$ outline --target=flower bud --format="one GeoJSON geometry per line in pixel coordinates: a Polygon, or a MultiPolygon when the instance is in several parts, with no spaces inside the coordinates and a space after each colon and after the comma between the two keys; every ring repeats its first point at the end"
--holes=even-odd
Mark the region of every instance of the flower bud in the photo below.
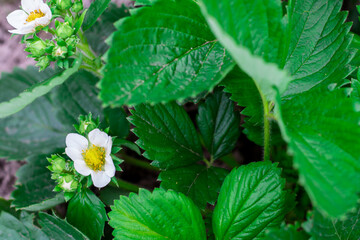
{"type": "Polygon", "coordinates": [[[50,64],[50,61],[49,56],[43,56],[41,57],[40,57],[36,65],[38,68],[39,66],[39,70],[42,71],[46,69],[50,64]]]}
{"type": "Polygon", "coordinates": [[[66,57],[67,49],[66,47],[60,46],[56,46],[53,50],[52,55],[53,57],[58,58],[64,58],[66,57]]]}
{"type": "Polygon", "coordinates": [[[74,30],[73,29],[68,22],[64,22],[66,23],[58,23],[58,27],[57,25],[56,30],[55,32],[57,37],[58,36],[60,38],[65,39],[69,37],[73,34],[74,30]]]}
{"type": "Polygon", "coordinates": [[[65,41],[67,45],[68,46],[72,46],[70,47],[76,48],[76,47],[79,42],[79,38],[75,36],[70,36],[72,37],[67,38],[65,41]]]}
{"type": "Polygon", "coordinates": [[[69,9],[72,5],[72,1],[70,0],[57,0],[56,3],[57,8],[61,10],[65,10],[69,9]]]}
{"type": "Polygon", "coordinates": [[[38,40],[30,41],[27,42],[27,48],[25,50],[29,52],[35,57],[39,57],[45,54],[45,51],[47,46],[45,42],[43,40],[39,39],[38,40]]]}
{"type": "Polygon", "coordinates": [[[83,10],[83,4],[82,0],[75,0],[75,1],[72,7],[72,11],[76,13],[81,12],[79,11],[83,10]]]}
{"type": "Polygon", "coordinates": [[[86,116],[80,116],[79,119],[79,125],[77,125],[75,126],[78,132],[81,134],[89,133],[91,131],[97,128],[98,128],[99,124],[99,119],[95,120],[92,119],[92,114],[90,113],[86,116]]]}
{"type": "Polygon", "coordinates": [[[66,192],[72,192],[76,191],[76,190],[78,186],[78,182],[75,178],[74,175],[67,174],[67,175],[62,176],[60,180],[59,181],[59,187],[65,191],[66,192]]]}

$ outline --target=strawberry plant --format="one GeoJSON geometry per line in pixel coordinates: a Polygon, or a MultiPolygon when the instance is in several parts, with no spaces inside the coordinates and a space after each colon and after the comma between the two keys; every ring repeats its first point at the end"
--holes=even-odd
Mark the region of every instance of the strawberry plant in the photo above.
{"type": "Polygon", "coordinates": [[[14,28],[9,32],[22,36],[21,43],[38,64],[1,75],[0,114],[0,157],[9,161],[20,160],[27,162],[17,171],[17,181],[10,200],[0,199],[0,239],[180,239],[244,239],[360,239],[359,187],[360,183],[360,86],[358,73],[360,37],[351,31],[352,23],[348,21],[340,0],[255,0],[138,0],[127,6],[118,6],[107,0],[96,0],[86,9],[81,0],[23,0],[21,9],[10,13],[7,19],[14,28]],[[245,154],[251,147],[257,154],[245,154]]]}

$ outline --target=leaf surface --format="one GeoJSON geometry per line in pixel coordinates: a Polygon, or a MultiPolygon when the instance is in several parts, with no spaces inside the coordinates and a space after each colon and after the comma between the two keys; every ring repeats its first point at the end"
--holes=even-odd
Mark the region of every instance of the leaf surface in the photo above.
{"type": "Polygon", "coordinates": [[[94,1],[93,1],[88,9],[88,10],[83,23],[82,28],[85,32],[87,30],[95,24],[98,19],[103,13],[107,8],[111,0],[96,0],[94,1]]]}
{"type": "Polygon", "coordinates": [[[139,239],[139,235],[143,240],[156,240],[169,239],[180,240],[184,239],[205,240],[206,236],[205,226],[201,214],[199,210],[192,201],[182,194],[171,191],[166,191],[162,189],[155,189],[153,193],[141,188],[138,195],[131,193],[129,197],[121,196],[120,200],[116,200],[111,212],[109,213],[110,219],[110,225],[115,229],[113,233],[115,239],[127,240],[134,239],[139,239]]]}
{"type": "Polygon", "coordinates": [[[193,97],[204,91],[211,91],[234,65],[225,50],[214,37],[201,14],[198,4],[191,0],[158,0],[152,6],[135,9],[131,16],[116,23],[117,30],[109,39],[110,48],[106,55],[106,65],[103,71],[104,77],[100,83],[101,92],[100,97],[105,105],[118,106],[127,105],[131,106],[143,103],[162,103],[174,100],[183,100],[189,97],[193,97]]]}
{"type": "Polygon", "coordinates": [[[216,239],[261,239],[267,229],[275,226],[279,226],[288,210],[287,201],[287,193],[284,189],[285,185],[285,180],[281,178],[281,170],[269,162],[258,162],[245,165],[233,170],[226,178],[221,188],[220,193],[213,215],[213,227],[216,239]]]}
{"type": "Polygon", "coordinates": [[[41,212],[39,214],[39,224],[42,228],[42,231],[48,235],[52,240],[62,240],[66,239],[73,240],[86,240],[90,239],[88,238],[82,233],[64,220],[61,219],[56,216],[51,215],[41,212]]]}
{"type": "Polygon", "coordinates": [[[234,105],[227,94],[218,89],[211,95],[207,97],[205,102],[199,105],[199,113],[196,120],[203,140],[207,149],[210,153],[213,159],[218,159],[226,155],[232,151],[240,134],[240,116],[238,112],[235,112],[234,105]]]}
{"type": "Polygon", "coordinates": [[[78,193],[70,200],[67,211],[66,218],[69,223],[74,226],[82,232],[92,240],[100,240],[104,233],[104,229],[105,223],[108,220],[105,208],[105,206],[97,196],[93,192],[88,189],[84,189],[82,192],[78,193]]]}

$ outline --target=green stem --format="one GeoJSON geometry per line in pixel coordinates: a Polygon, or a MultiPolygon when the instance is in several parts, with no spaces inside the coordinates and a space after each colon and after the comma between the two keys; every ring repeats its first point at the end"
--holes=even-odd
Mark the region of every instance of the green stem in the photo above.
{"type": "Polygon", "coordinates": [[[92,73],[97,76],[97,77],[102,78],[102,74],[101,74],[95,70],[94,69],[93,67],[85,65],[81,65],[79,69],[84,69],[92,73]]]}
{"type": "Polygon", "coordinates": [[[152,171],[158,172],[159,170],[160,169],[151,165],[147,162],[128,156],[124,154],[119,154],[119,158],[124,160],[127,163],[136,166],[152,171]]]}
{"type": "MultiPolygon", "coordinates": [[[[119,187],[120,188],[133,192],[137,192],[139,191],[139,187],[138,186],[133,184],[120,179],[116,179],[117,183],[119,187]]],[[[110,185],[116,187],[116,184],[112,182],[110,182],[110,185]]]]}
{"type": "Polygon", "coordinates": [[[93,51],[90,47],[86,38],[80,29],[78,32],[78,35],[80,39],[80,43],[78,43],[77,47],[82,51],[89,57],[92,59],[95,59],[96,57],[95,53],[93,51]]]}
{"type": "Polygon", "coordinates": [[[265,97],[260,90],[259,92],[261,96],[264,110],[264,161],[269,160],[270,160],[270,130],[271,132],[270,125],[269,115],[270,113],[269,104],[265,97]]]}

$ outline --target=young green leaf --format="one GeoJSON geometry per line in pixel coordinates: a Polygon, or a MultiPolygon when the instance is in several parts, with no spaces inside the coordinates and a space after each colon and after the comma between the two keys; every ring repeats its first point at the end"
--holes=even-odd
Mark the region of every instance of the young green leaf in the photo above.
{"type": "Polygon", "coordinates": [[[360,239],[360,209],[358,205],[357,209],[351,212],[347,213],[346,218],[342,219],[333,219],[324,217],[320,212],[315,210],[311,219],[308,220],[304,225],[305,230],[312,236],[312,239],[321,240],[341,240],[360,239]]]}
{"type": "Polygon", "coordinates": [[[207,203],[214,205],[218,196],[222,182],[228,174],[227,170],[221,168],[213,167],[208,168],[208,167],[201,165],[194,164],[187,166],[174,169],[167,170],[160,173],[158,180],[162,181],[161,182],[161,187],[165,189],[171,189],[184,194],[192,199],[196,205],[202,209],[205,208],[207,203]]]}
{"type": "Polygon", "coordinates": [[[354,68],[349,65],[355,51],[348,49],[352,39],[352,34],[348,34],[352,23],[344,23],[347,17],[347,12],[339,12],[343,2],[339,0],[319,1],[313,0],[295,0],[290,2],[288,15],[289,21],[287,36],[289,48],[288,49],[284,68],[292,75],[292,81],[283,97],[289,98],[294,95],[304,92],[319,85],[326,89],[328,84],[337,83],[346,77],[354,68]]]}
{"type": "Polygon", "coordinates": [[[166,191],[162,189],[155,189],[153,193],[141,188],[138,195],[131,193],[129,197],[121,196],[120,200],[116,200],[111,212],[109,214],[110,220],[109,224],[114,228],[113,234],[115,239],[128,240],[136,239],[157,240],[169,239],[180,240],[186,239],[199,240],[206,240],[206,235],[205,226],[201,214],[199,210],[192,201],[182,194],[171,191],[166,191]]]}
{"type": "Polygon", "coordinates": [[[105,206],[100,200],[93,192],[88,189],[85,189],[81,192],[76,194],[70,201],[68,206],[66,218],[69,223],[74,226],[82,232],[92,240],[100,240],[103,235],[104,231],[105,222],[108,220],[105,209],[105,206]]]}
{"type": "Polygon", "coordinates": [[[0,239],[29,240],[29,239],[44,240],[50,240],[48,236],[37,227],[33,223],[33,218],[34,216],[24,212],[21,213],[20,219],[13,216],[6,212],[1,212],[0,217],[0,239]]]}
{"type": "MultiPolygon", "coordinates": [[[[21,111],[0,121],[0,157],[10,160],[26,160],[31,157],[37,156],[43,154],[50,154],[65,146],[65,138],[68,133],[74,131],[73,125],[77,120],[79,115],[84,115],[92,112],[94,116],[102,116],[101,102],[97,98],[98,91],[95,85],[98,80],[94,75],[84,71],[80,71],[71,76],[66,82],[54,90],[47,96],[41,97],[21,111]]],[[[16,69],[13,74],[4,74],[0,82],[0,88],[8,89],[0,95],[0,100],[6,100],[15,96],[19,92],[55,73],[49,69],[49,70],[39,73],[36,68],[29,68],[26,70],[16,69]]]]}
{"type": "Polygon", "coordinates": [[[83,32],[87,30],[95,24],[98,19],[103,13],[106,9],[111,1],[112,0],[96,0],[91,3],[91,4],[85,17],[85,19],[82,25],[83,32]]]}
{"type": "Polygon", "coordinates": [[[240,134],[240,116],[238,112],[235,112],[234,105],[227,94],[218,89],[219,90],[215,90],[214,94],[207,97],[205,102],[199,105],[199,113],[196,120],[205,145],[208,151],[210,152],[212,159],[219,159],[232,151],[240,134]]]}
{"type": "Polygon", "coordinates": [[[309,235],[304,232],[303,230],[299,230],[297,229],[301,227],[297,225],[289,225],[285,226],[284,223],[280,228],[276,228],[270,229],[266,234],[266,238],[264,239],[271,240],[309,240],[309,235]]]}
{"type": "Polygon", "coordinates": [[[258,162],[245,165],[233,170],[226,178],[221,188],[220,193],[213,215],[213,226],[216,239],[261,239],[267,229],[280,225],[285,215],[289,209],[287,202],[288,193],[284,190],[285,184],[285,180],[281,178],[281,170],[269,162],[258,162]]]}
{"type": "Polygon", "coordinates": [[[118,30],[109,38],[110,48],[106,55],[106,65],[103,71],[104,77],[100,83],[101,92],[100,97],[105,105],[120,106],[125,104],[131,106],[143,103],[161,103],[193,97],[204,91],[211,91],[234,65],[225,50],[215,38],[208,27],[205,20],[202,16],[198,5],[193,0],[158,0],[150,7],[139,8],[132,12],[132,16],[121,20],[116,25],[118,30]]]}
{"type": "Polygon", "coordinates": [[[62,240],[66,239],[73,240],[89,240],[89,238],[87,237],[82,233],[64,220],[61,219],[54,215],[51,215],[41,212],[39,214],[39,221],[38,219],[39,224],[42,228],[42,231],[48,235],[52,240],[62,240]]]}
{"type": "Polygon", "coordinates": [[[185,110],[174,102],[165,105],[159,104],[152,106],[143,104],[136,106],[135,110],[131,110],[132,116],[127,119],[136,127],[132,131],[140,138],[136,143],[145,150],[144,156],[153,161],[152,165],[156,166],[163,169],[171,169],[193,164],[203,159],[202,156],[202,148],[195,128],[185,110]]]}
{"type": "Polygon", "coordinates": [[[51,172],[46,168],[49,164],[46,158],[46,155],[40,155],[36,157],[29,158],[28,163],[23,166],[18,170],[16,174],[17,178],[17,182],[16,189],[12,192],[12,196],[13,200],[12,205],[17,209],[21,209],[29,211],[38,211],[48,209],[57,205],[64,202],[64,198],[62,193],[57,193],[53,191],[56,184],[51,178],[51,172]]]}
{"type": "Polygon", "coordinates": [[[71,68],[67,69],[60,73],[53,76],[45,81],[39,82],[33,85],[29,88],[20,93],[17,97],[11,99],[5,102],[0,102],[0,118],[4,118],[13,114],[21,110],[30,104],[35,100],[51,91],[53,88],[62,84],[72,75],[77,72],[81,64],[81,59],[76,59],[71,68]]]}

